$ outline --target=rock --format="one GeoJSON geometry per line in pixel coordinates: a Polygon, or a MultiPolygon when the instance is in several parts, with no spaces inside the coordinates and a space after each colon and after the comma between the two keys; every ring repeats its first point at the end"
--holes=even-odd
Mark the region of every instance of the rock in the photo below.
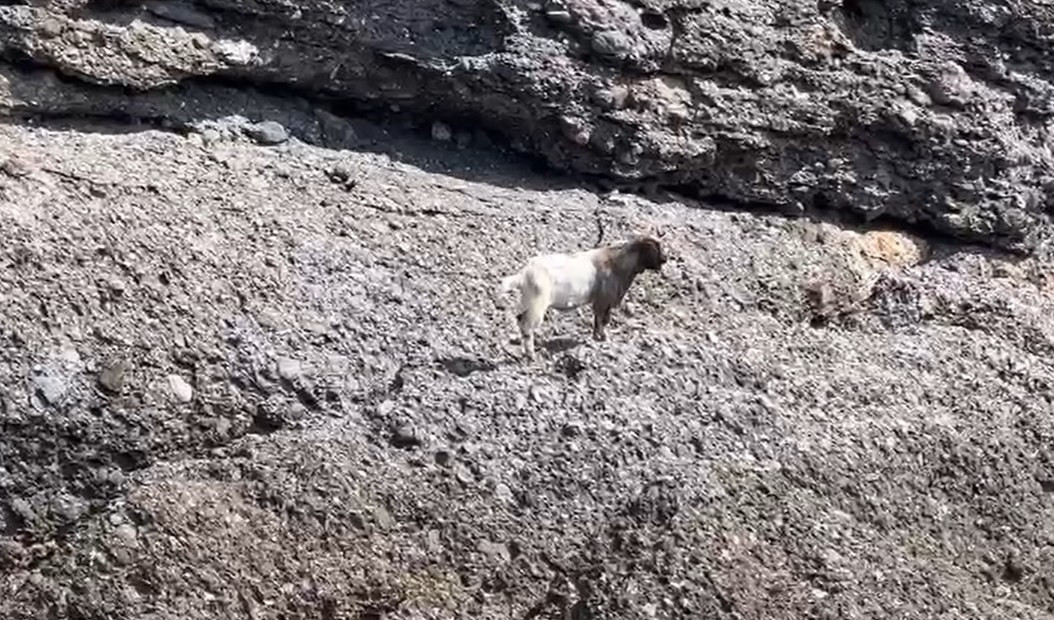
{"type": "Polygon", "coordinates": [[[222,139],[222,135],[217,129],[208,128],[201,131],[201,137],[205,145],[209,145],[218,142],[222,139]]]}
{"type": "Polygon", "coordinates": [[[285,127],[279,123],[272,121],[266,121],[249,125],[244,128],[244,131],[247,136],[259,144],[264,145],[276,145],[285,142],[289,139],[289,135],[285,127]]]}
{"type": "Polygon", "coordinates": [[[353,173],[350,167],[342,163],[338,163],[327,169],[326,173],[328,178],[332,181],[338,183],[345,183],[353,178],[353,173]]]}
{"type": "Polygon", "coordinates": [[[249,65],[258,55],[258,49],[253,45],[247,41],[243,40],[234,41],[228,40],[222,40],[214,43],[214,47],[217,57],[230,64],[237,66],[249,65]]]}
{"type": "Polygon", "coordinates": [[[386,417],[394,411],[397,405],[395,401],[388,399],[386,399],[379,404],[377,408],[377,415],[381,417],[386,417]]]}
{"type": "Polygon", "coordinates": [[[431,135],[434,140],[445,142],[450,141],[453,134],[451,128],[446,124],[437,121],[432,124],[431,135]]]}
{"type": "Polygon", "coordinates": [[[412,424],[404,423],[395,426],[390,435],[390,441],[393,446],[399,448],[412,448],[421,446],[423,441],[416,428],[412,424]]]}
{"type": "Polygon", "coordinates": [[[383,506],[379,505],[373,508],[373,515],[374,521],[381,529],[386,530],[394,528],[397,524],[397,522],[387,509],[383,506]]]}
{"type": "Polygon", "coordinates": [[[3,173],[12,178],[22,178],[28,176],[32,171],[30,164],[23,159],[18,157],[9,157],[0,164],[0,169],[3,173]]]}
{"type": "Polygon", "coordinates": [[[62,404],[65,398],[68,388],[67,382],[60,378],[46,375],[34,378],[34,383],[37,393],[45,404],[54,406],[62,404]]]}
{"type": "Polygon", "coordinates": [[[131,369],[131,365],[126,359],[116,359],[105,362],[98,376],[98,384],[105,390],[113,394],[120,394],[126,385],[128,374],[131,369]]]}
{"type": "Polygon", "coordinates": [[[126,522],[119,525],[114,529],[114,533],[118,540],[127,545],[134,545],[138,544],[138,532],[136,527],[132,524],[126,522]]]}
{"type": "Polygon", "coordinates": [[[561,435],[568,438],[578,437],[581,434],[582,430],[579,424],[575,423],[567,423],[561,427],[561,435]]]}
{"type": "Polygon", "coordinates": [[[184,403],[190,402],[193,398],[193,387],[178,375],[172,374],[167,377],[168,388],[177,401],[184,403]]]}
{"type": "Polygon", "coordinates": [[[615,30],[598,31],[592,38],[592,49],[601,55],[618,56],[623,56],[629,53],[633,50],[633,45],[625,33],[615,30]]]}
{"type": "Polygon", "coordinates": [[[11,512],[15,515],[25,524],[31,524],[38,518],[32,506],[28,501],[22,498],[17,497],[12,499],[8,502],[8,506],[11,512]]]}
{"type": "Polygon", "coordinates": [[[294,383],[300,379],[303,375],[303,368],[301,363],[297,360],[289,358],[280,358],[277,363],[277,371],[280,378],[286,381],[294,383]]]}
{"type": "Polygon", "coordinates": [[[439,450],[435,452],[434,458],[437,465],[444,467],[449,465],[451,461],[452,457],[451,453],[446,450],[439,450]]]}
{"type": "Polygon", "coordinates": [[[75,521],[88,512],[89,505],[81,499],[67,494],[61,494],[52,499],[51,506],[51,512],[65,522],[71,522],[75,521]]]}

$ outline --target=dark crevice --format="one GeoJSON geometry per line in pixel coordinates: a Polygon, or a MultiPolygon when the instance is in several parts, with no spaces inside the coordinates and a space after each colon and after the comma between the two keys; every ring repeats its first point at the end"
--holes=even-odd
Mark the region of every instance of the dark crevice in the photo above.
{"type": "MultiPolygon", "coordinates": [[[[153,95],[168,95],[178,99],[185,91],[219,89],[253,93],[283,101],[299,101],[306,116],[320,109],[347,120],[362,119],[397,132],[410,132],[427,141],[433,121],[443,121],[455,131],[485,131],[487,147],[515,154],[515,160],[528,165],[533,171],[550,177],[550,183],[563,179],[573,184],[585,184],[602,193],[615,189],[654,200],[684,197],[697,202],[698,206],[728,212],[748,212],[792,218],[805,217],[849,226],[892,227],[957,246],[981,244],[991,248],[994,244],[986,240],[951,234],[924,220],[913,222],[883,214],[876,217],[853,211],[849,205],[832,205],[820,190],[813,192],[812,204],[779,204],[747,200],[715,191],[703,182],[681,182],[676,177],[625,179],[599,174],[561,170],[551,160],[509,137],[521,133],[510,127],[492,128],[492,123],[479,115],[463,111],[444,109],[441,101],[392,111],[388,104],[343,97],[315,89],[294,87],[279,83],[259,82],[232,76],[214,76],[190,78],[175,86],[155,91],[153,95]]],[[[158,129],[184,131],[188,123],[201,119],[190,114],[183,118],[174,118],[163,112],[150,116],[134,115],[122,110],[113,110],[102,113],[47,114],[16,111],[11,115],[24,120],[69,121],[86,119],[111,122],[123,126],[137,125],[158,129]]],[[[87,84],[74,77],[59,77],[84,89],[135,96],[131,89],[87,84]]],[[[49,70],[17,51],[10,55],[20,71],[49,70]]],[[[716,71],[708,76],[744,83],[750,78],[731,71],[716,71]]],[[[298,389],[297,396],[306,407],[316,411],[321,405],[315,396],[298,389]]],[[[993,248],[1008,254],[1023,255],[1028,251],[1016,248],[993,248]]],[[[353,145],[320,145],[370,150],[368,145],[360,143],[353,145]]],[[[306,142],[318,142],[290,128],[292,134],[306,142]]],[[[560,132],[558,122],[554,116],[550,132],[555,136],[560,132]]],[[[245,109],[232,110],[227,113],[252,113],[245,109]]],[[[856,140],[869,148],[867,141],[856,140]]],[[[571,151],[563,157],[575,157],[571,151]]],[[[382,148],[387,139],[380,139],[382,148]]]]}

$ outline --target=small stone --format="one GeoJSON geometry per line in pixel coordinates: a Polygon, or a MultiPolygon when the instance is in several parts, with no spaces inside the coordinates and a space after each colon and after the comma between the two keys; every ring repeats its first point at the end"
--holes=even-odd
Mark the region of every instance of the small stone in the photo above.
{"type": "Polygon", "coordinates": [[[51,512],[64,521],[71,522],[76,520],[87,513],[88,507],[86,503],[82,500],[73,496],[67,495],[61,495],[54,498],[51,503],[51,512]]]}
{"type": "Polygon", "coordinates": [[[420,446],[422,441],[415,428],[410,424],[399,424],[393,431],[390,440],[392,445],[398,448],[408,448],[420,446]]]}
{"type": "Polygon", "coordinates": [[[218,56],[229,63],[237,65],[247,65],[258,55],[258,49],[254,45],[245,40],[237,41],[223,40],[216,43],[214,48],[218,56]]]}
{"type": "Polygon", "coordinates": [[[118,394],[121,392],[126,384],[128,374],[131,365],[125,359],[119,359],[110,361],[104,365],[98,376],[98,383],[103,389],[111,393],[118,394]]]}
{"type": "Polygon", "coordinates": [[[14,498],[9,503],[9,507],[10,511],[20,518],[23,522],[28,523],[35,521],[36,515],[30,503],[22,498],[14,498]]]}
{"type": "Polygon", "coordinates": [[[444,123],[437,121],[433,123],[431,130],[431,135],[434,140],[445,142],[450,141],[453,135],[451,128],[444,123]]]}
{"type": "Polygon", "coordinates": [[[594,99],[598,104],[607,109],[620,109],[625,107],[629,94],[629,89],[621,85],[617,85],[609,88],[598,90],[594,95],[594,99]]]}
{"type": "Polygon", "coordinates": [[[581,428],[578,424],[574,423],[569,423],[564,425],[561,429],[561,435],[568,438],[575,437],[581,434],[581,428]]]}
{"type": "Polygon", "coordinates": [[[190,402],[193,397],[193,388],[183,378],[178,375],[172,374],[167,377],[169,388],[172,394],[179,402],[186,403],[190,402]]]}
{"type": "Polygon", "coordinates": [[[123,523],[117,526],[114,531],[117,537],[123,542],[130,545],[135,545],[138,540],[138,534],[137,529],[132,523],[123,523]]]}
{"type": "Polygon", "coordinates": [[[11,157],[4,161],[0,168],[5,174],[13,178],[21,178],[29,175],[31,171],[31,168],[27,162],[20,158],[16,157],[11,157]]]}
{"type": "Polygon", "coordinates": [[[47,18],[40,23],[39,30],[43,38],[53,38],[58,36],[63,32],[64,28],[63,24],[58,19],[52,18],[47,18]]]}
{"type": "Polygon", "coordinates": [[[288,140],[289,136],[288,132],[284,126],[274,121],[264,121],[264,122],[248,125],[244,130],[245,134],[259,144],[264,145],[273,145],[280,144],[288,140]]]}
{"type": "Polygon", "coordinates": [[[394,527],[397,523],[388,510],[383,506],[378,506],[374,508],[373,513],[374,521],[383,529],[389,529],[394,527]]]}
{"type": "Polygon", "coordinates": [[[502,501],[511,502],[514,498],[513,492],[509,486],[503,483],[498,483],[494,488],[494,496],[502,501]]]}
{"type": "Polygon", "coordinates": [[[338,183],[344,183],[348,181],[352,178],[352,171],[346,164],[338,163],[329,168],[326,173],[328,178],[332,181],[338,183]]]}
{"type": "Polygon", "coordinates": [[[909,99],[916,104],[923,107],[929,107],[932,103],[932,98],[917,86],[913,84],[909,84],[906,88],[906,94],[909,99]]]}
{"type": "Polygon", "coordinates": [[[278,362],[278,371],[279,377],[286,381],[293,382],[301,378],[303,371],[301,363],[299,361],[289,358],[281,358],[278,362]]]}
{"type": "Polygon", "coordinates": [[[215,143],[221,140],[222,137],[219,131],[211,128],[201,130],[201,137],[205,145],[207,145],[215,143]]]}
{"type": "Polygon", "coordinates": [[[509,551],[506,545],[501,543],[497,543],[487,540],[483,540],[478,543],[477,547],[480,552],[494,559],[502,561],[508,561],[510,556],[509,551]]]}
{"type": "Polygon", "coordinates": [[[47,376],[43,376],[35,379],[34,381],[37,393],[47,404],[54,405],[60,404],[66,395],[67,387],[65,382],[58,378],[47,376]]]}
{"type": "Polygon", "coordinates": [[[607,30],[595,33],[592,39],[592,46],[593,50],[600,54],[605,55],[619,57],[629,54],[632,50],[632,44],[627,36],[622,32],[614,30],[607,30]]]}

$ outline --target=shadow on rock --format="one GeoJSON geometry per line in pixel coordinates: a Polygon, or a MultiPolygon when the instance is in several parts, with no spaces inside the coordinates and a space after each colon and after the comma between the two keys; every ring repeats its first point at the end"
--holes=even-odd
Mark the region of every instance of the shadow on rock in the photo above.
{"type": "Polygon", "coordinates": [[[498,365],[487,360],[481,359],[474,359],[463,357],[451,357],[437,359],[438,364],[446,371],[459,377],[466,377],[476,372],[489,372],[497,369],[498,365]]]}

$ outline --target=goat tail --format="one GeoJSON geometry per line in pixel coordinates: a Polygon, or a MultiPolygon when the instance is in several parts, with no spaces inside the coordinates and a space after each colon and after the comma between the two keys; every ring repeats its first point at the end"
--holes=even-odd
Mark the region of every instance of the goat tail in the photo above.
{"type": "Polygon", "coordinates": [[[524,273],[521,271],[506,277],[502,278],[499,289],[501,293],[507,293],[521,286],[523,279],[524,273]]]}

